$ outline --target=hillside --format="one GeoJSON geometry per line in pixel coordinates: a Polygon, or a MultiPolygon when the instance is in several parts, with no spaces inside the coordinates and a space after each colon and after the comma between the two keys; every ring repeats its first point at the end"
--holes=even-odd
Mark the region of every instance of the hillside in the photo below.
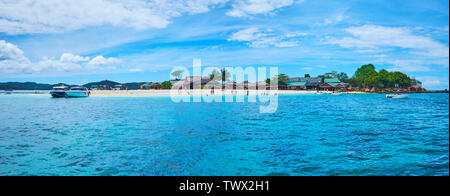
{"type": "MultiPolygon", "coordinates": [[[[58,84],[44,84],[32,82],[8,82],[4,83],[0,83],[0,90],[51,90],[54,86],[58,86],[63,85],[63,84],[62,83],[58,84]]],[[[65,84],[64,85],[69,86],[74,86],[72,85],[65,84]]]]}
{"type": "MultiPolygon", "coordinates": [[[[63,85],[71,87],[72,86],[78,86],[76,85],[72,85],[60,83],[58,84],[45,84],[33,82],[7,82],[3,83],[0,83],[0,90],[50,90],[55,86],[59,86],[63,85]]],[[[106,86],[106,89],[111,89],[109,88],[122,83],[106,80],[103,81],[95,82],[88,83],[83,85],[84,87],[91,88],[94,86],[106,86]]],[[[141,88],[139,87],[145,82],[134,82],[130,83],[125,83],[121,84],[124,85],[124,89],[132,90],[136,90],[141,88]]]]}

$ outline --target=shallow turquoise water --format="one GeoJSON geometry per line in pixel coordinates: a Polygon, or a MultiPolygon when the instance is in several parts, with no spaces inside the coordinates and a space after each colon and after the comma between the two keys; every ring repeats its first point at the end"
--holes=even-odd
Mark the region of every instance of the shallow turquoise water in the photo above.
{"type": "Polygon", "coordinates": [[[279,110],[273,114],[259,114],[259,103],[172,103],[170,98],[103,98],[63,99],[18,95],[0,95],[0,175],[449,175],[449,94],[413,94],[410,99],[386,99],[383,94],[334,96],[322,95],[293,95],[279,96],[279,110]]]}

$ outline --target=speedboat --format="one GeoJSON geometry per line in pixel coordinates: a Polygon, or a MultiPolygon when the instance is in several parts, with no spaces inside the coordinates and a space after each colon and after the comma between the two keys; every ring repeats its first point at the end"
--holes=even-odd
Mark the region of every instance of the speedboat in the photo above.
{"type": "Polygon", "coordinates": [[[408,94],[388,94],[387,93],[386,98],[399,99],[409,98],[411,96],[408,94]]]}
{"type": "Polygon", "coordinates": [[[75,86],[77,87],[71,87],[70,90],[66,91],[65,94],[66,92],[66,97],[88,97],[90,95],[90,91],[87,88],[79,86],[75,86]]]}
{"type": "Polygon", "coordinates": [[[64,86],[57,86],[53,87],[53,89],[50,93],[52,97],[57,98],[67,97],[66,91],[68,91],[68,87],[63,85],[64,86]]]}

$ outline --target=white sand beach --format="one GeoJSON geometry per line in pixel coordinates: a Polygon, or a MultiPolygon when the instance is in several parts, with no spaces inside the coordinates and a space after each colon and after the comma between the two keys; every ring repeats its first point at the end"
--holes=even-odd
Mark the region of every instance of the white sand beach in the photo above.
{"type": "MultiPolygon", "coordinates": [[[[164,90],[123,90],[119,91],[107,90],[102,90],[100,91],[91,91],[91,96],[94,97],[147,97],[170,96],[172,95],[177,96],[209,96],[232,95],[248,95],[246,94],[255,95],[301,95],[299,94],[307,95],[327,93],[333,93],[329,92],[305,91],[280,90],[269,91],[271,90],[263,90],[259,91],[257,90],[214,90],[214,93],[210,90],[182,90],[178,91],[164,90]]],[[[345,94],[358,94],[362,92],[349,92],[345,94]]]]}
{"type": "MultiPolygon", "coordinates": [[[[182,90],[178,91],[164,90],[91,90],[90,97],[157,97],[180,96],[217,96],[240,95],[298,95],[304,95],[327,94],[333,93],[329,91],[305,91],[283,90],[225,90],[216,90],[213,92],[210,90],[182,90]]],[[[16,94],[14,95],[33,96],[52,96],[47,93],[42,93],[30,92],[28,93],[24,93],[16,94]]],[[[343,94],[366,94],[363,92],[343,92],[343,94]]]]}

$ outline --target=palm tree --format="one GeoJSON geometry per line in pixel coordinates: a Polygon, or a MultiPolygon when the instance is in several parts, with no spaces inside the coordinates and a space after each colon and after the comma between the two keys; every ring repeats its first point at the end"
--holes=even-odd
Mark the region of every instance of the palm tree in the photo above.
{"type": "Polygon", "coordinates": [[[279,89],[281,87],[282,90],[287,84],[287,82],[289,78],[286,74],[278,74],[280,75],[275,75],[273,78],[274,81],[278,81],[278,85],[279,89]]]}
{"type": "Polygon", "coordinates": [[[281,84],[286,84],[289,78],[286,74],[280,74],[275,76],[274,75],[274,80],[278,80],[278,83],[281,84]]]}
{"type": "Polygon", "coordinates": [[[171,75],[173,77],[177,79],[175,80],[179,80],[179,76],[184,73],[184,70],[176,70],[172,72],[171,75]]]}
{"type": "Polygon", "coordinates": [[[214,69],[209,76],[211,80],[215,80],[216,81],[221,80],[220,77],[221,77],[221,73],[215,69],[214,69]]]}
{"type": "Polygon", "coordinates": [[[228,72],[225,68],[220,71],[222,83],[222,88],[224,88],[225,81],[229,81],[230,74],[229,71],[228,72]]]}

